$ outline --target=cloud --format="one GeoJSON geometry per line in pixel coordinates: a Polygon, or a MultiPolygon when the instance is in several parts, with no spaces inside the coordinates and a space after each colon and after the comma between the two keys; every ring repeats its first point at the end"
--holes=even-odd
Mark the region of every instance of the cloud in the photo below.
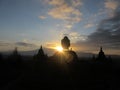
{"type": "Polygon", "coordinates": [[[73,8],[70,7],[65,4],[66,5],[59,6],[61,7],[56,7],[52,9],[48,12],[49,15],[56,19],[61,19],[65,20],[66,18],[66,20],[70,18],[69,16],[72,11],[73,13],[73,8]]]}
{"type": "Polygon", "coordinates": [[[73,28],[72,27],[72,25],[70,24],[66,24],[65,27],[69,29],[73,28]]]}
{"type": "Polygon", "coordinates": [[[65,27],[67,29],[71,29],[75,23],[76,23],[80,22],[82,18],[81,19],[82,14],[78,8],[78,6],[79,8],[82,4],[80,0],[68,0],[70,1],[64,0],[46,0],[47,4],[49,4],[51,7],[48,12],[48,15],[55,19],[62,20],[64,22],[65,22],[64,28],[65,27]]]}
{"type": "Polygon", "coordinates": [[[35,47],[37,45],[33,44],[24,42],[16,42],[15,45],[17,46],[30,47],[35,47]]]}
{"type": "Polygon", "coordinates": [[[74,1],[74,2],[70,0],[71,1],[71,5],[67,4],[69,3],[65,1],[67,0],[49,0],[48,3],[49,4],[53,6],[49,11],[48,14],[54,18],[57,19],[67,20],[76,21],[77,22],[81,20],[80,16],[82,15],[80,11],[78,11],[80,10],[76,8],[78,5],[82,5],[79,3],[82,3],[77,0],[77,2],[74,1]]]}
{"type": "Polygon", "coordinates": [[[13,43],[12,42],[6,41],[2,40],[4,41],[0,41],[0,52],[3,51],[9,51],[14,49],[15,47],[13,43]]]}
{"type": "Polygon", "coordinates": [[[18,47],[18,50],[23,51],[30,50],[34,50],[32,49],[38,48],[38,46],[34,44],[23,42],[14,42],[4,41],[0,41],[0,51],[10,51],[14,50],[15,47],[18,47]]]}
{"type": "Polygon", "coordinates": [[[85,41],[86,40],[86,36],[84,35],[80,35],[80,34],[76,32],[72,32],[69,34],[70,38],[71,39],[75,41],[82,40],[80,41],[85,41]]]}
{"type": "Polygon", "coordinates": [[[81,0],[72,0],[72,5],[76,7],[79,6],[83,5],[81,4],[83,3],[79,1],[81,0]]]}
{"type": "Polygon", "coordinates": [[[120,14],[120,10],[119,12],[115,12],[113,17],[112,17],[108,19],[103,20],[100,25],[98,29],[97,29],[95,33],[94,33],[89,36],[91,39],[91,40],[98,41],[99,41],[99,43],[106,45],[112,48],[113,47],[117,48],[118,49],[119,48],[120,50],[120,16],[119,18],[120,14]]]}
{"type": "Polygon", "coordinates": [[[46,17],[44,16],[39,16],[40,19],[46,19],[46,17]]]}
{"type": "Polygon", "coordinates": [[[113,17],[114,16],[114,12],[120,7],[120,0],[106,0],[104,3],[105,10],[107,13],[109,17],[113,17]]]}
{"type": "Polygon", "coordinates": [[[60,5],[64,4],[64,0],[46,0],[48,4],[49,3],[51,5],[62,6],[60,5]]]}
{"type": "Polygon", "coordinates": [[[101,22],[99,25],[97,30],[93,33],[88,36],[87,40],[83,42],[84,41],[78,41],[75,45],[77,48],[78,46],[80,50],[93,51],[97,51],[95,50],[101,46],[103,46],[107,51],[108,49],[109,53],[113,53],[112,51],[114,51],[114,53],[118,54],[120,54],[120,11],[116,10],[115,11],[114,16],[110,18],[106,19],[102,21],[101,22]]]}
{"type": "Polygon", "coordinates": [[[103,4],[105,4],[105,8],[112,10],[114,10],[119,6],[119,2],[116,0],[105,0],[107,1],[103,4]]]}
{"type": "Polygon", "coordinates": [[[0,46],[9,46],[10,43],[4,41],[0,41],[0,46]]]}
{"type": "Polygon", "coordinates": [[[0,42],[0,49],[1,53],[3,51],[12,51],[16,48],[14,47],[18,47],[19,52],[20,51],[29,50],[31,50],[29,49],[34,47],[32,46],[36,47],[33,45],[31,45],[26,43],[20,42],[15,43],[13,42],[4,41],[0,42]]]}
{"type": "Polygon", "coordinates": [[[86,28],[90,28],[94,26],[94,24],[93,23],[89,23],[84,26],[86,28]]]}

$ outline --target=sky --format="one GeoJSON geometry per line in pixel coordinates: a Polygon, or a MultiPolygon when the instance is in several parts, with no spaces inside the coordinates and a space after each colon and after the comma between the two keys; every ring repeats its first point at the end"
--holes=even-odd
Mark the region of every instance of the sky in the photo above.
{"type": "Polygon", "coordinates": [[[38,49],[42,44],[44,48],[54,49],[56,46],[60,46],[61,39],[66,35],[68,36],[71,41],[71,47],[76,51],[84,52],[97,53],[99,49],[100,46],[103,46],[103,48],[107,54],[115,54],[120,55],[120,4],[120,0],[0,0],[0,51],[6,51],[13,50],[16,46],[21,51],[27,51],[37,49],[38,49]]]}

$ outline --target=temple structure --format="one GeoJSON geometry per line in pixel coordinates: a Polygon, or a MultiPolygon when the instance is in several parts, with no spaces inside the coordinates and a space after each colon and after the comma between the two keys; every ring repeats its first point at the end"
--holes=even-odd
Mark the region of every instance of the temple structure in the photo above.
{"type": "Polygon", "coordinates": [[[69,63],[70,62],[74,61],[78,59],[78,57],[76,53],[76,52],[71,49],[69,49],[70,47],[70,41],[68,37],[66,35],[61,41],[61,45],[63,49],[63,52],[56,52],[54,55],[55,59],[56,57],[57,59],[58,60],[69,63]]]}
{"type": "Polygon", "coordinates": [[[41,45],[40,49],[39,49],[37,54],[35,55],[34,56],[35,59],[46,59],[47,57],[47,56],[44,52],[42,47],[41,45]]]}
{"type": "Polygon", "coordinates": [[[9,61],[19,64],[17,63],[21,63],[22,58],[20,54],[19,55],[18,51],[17,47],[16,47],[12,54],[9,56],[8,57],[9,61]]]}
{"type": "Polygon", "coordinates": [[[40,56],[44,56],[45,55],[43,50],[42,45],[39,50],[37,55],[40,56]]]}
{"type": "Polygon", "coordinates": [[[105,60],[106,58],[106,57],[103,51],[102,47],[100,47],[100,51],[99,51],[97,59],[100,60],[105,60]]]}
{"type": "Polygon", "coordinates": [[[61,41],[61,43],[63,50],[69,50],[70,45],[70,41],[66,35],[61,41]]]}

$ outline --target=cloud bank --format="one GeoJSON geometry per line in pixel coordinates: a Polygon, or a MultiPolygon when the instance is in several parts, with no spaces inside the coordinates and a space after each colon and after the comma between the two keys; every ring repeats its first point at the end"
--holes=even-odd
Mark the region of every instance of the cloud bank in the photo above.
{"type": "Polygon", "coordinates": [[[12,42],[4,41],[0,41],[0,51],[10,51],[15,49],[15,47],[18,47],[18,50],[23,51],[32,50],[36,48],[38,48],[38,46],[34,44],[30,43],[22,42],[12,42]]]}
{"type": "Polygon", "coordinates": [[[46,2],[49,7],[50,5],[50,7],[47,13],[49,16],[56,20],[59,20],[63,22],[62,25],[58,25],[63,28],[61,29],[63,30],[59,30],[61,34],[60,37],[64,35],[65,34],[69,34],[73,33],[72,29],[74,25],[82,20],[82,14],[80,10],[80,6],[81,7],[83,3],[82,4],[81,0],[45,0],[45,2],[46,2]]]}
{"type": "Polygon", "coordinates": [[[81,0],[70,0],[68,3],[67,0],[49,0],[46,2],[49,2],[47,3],[53,7],[49,10],[48,15],[49,15],[54,18],[57,19],[65,20],[73,22],[73,23],[78,22],[81,20],[81,16],[82,14],[77,7],[82,4],[80,1],[81,0]]]}
{"type": "Polygon", "coordinates": [[[102,20],[97,29],[94,33],[90,34],[86,40],[87,41],[82,42],[80,41],[75,44],[75,46],[79,47],[79,49],[89,51],[94,51],[101,46],[105,47],[103,48],[109,51],[107,52],[109,53],[113,53],[120,54],[120,6],[118,7],[117,5],[117,7],[114,11],[113,16],[107,19],[103,20],[102,20]]]}
{"type": "Polygon", "coordinates": [[[117,9],[119,5],[119,1],[117,0],[106,0],[104,4],[105,4],[105,8],[112,10],[116,10],[117,9]]]}

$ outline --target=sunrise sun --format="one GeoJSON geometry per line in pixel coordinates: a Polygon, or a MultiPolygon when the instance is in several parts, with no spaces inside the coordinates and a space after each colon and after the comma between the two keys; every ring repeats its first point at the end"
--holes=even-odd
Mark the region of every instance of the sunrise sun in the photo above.
{"type": "Polygon", "coordinates": [[[56,49],[57,51],[62,52],[63,50],[64,49],[60,46],[57,46],[56,49]]]}

